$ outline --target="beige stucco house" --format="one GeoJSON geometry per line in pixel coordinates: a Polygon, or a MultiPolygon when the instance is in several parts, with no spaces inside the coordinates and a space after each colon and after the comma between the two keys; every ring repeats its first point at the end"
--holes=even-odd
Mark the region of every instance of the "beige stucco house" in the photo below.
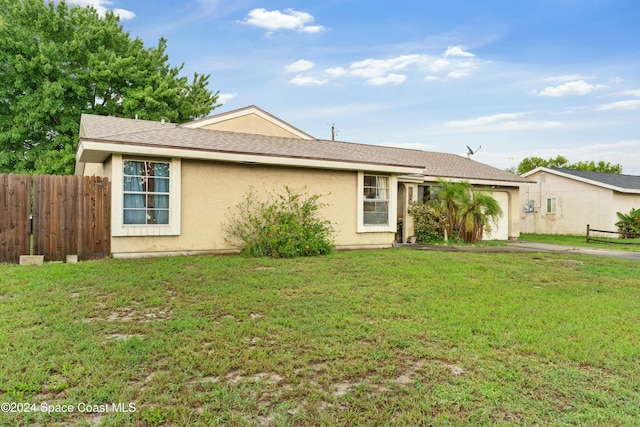
{"type": "Polygon", "coordinates": [[[521,198],[522,211],[521,212],[521,233],[556,234],[585,235],[587,224],[593,229],[609,231],[616,231],[615,223],[619,220],[617,212],[628,214],[632,208],[640,208],[640,176],[603,173],[567,169],[540,167],[522,175],[525,178],[536,182],[522,187],[521,198]]]}
{"type": "Polygon", "coordinates": [[[233,252],[237,250],[226,238],[223,228],[229,214],[251,188],[258,192],[281,192],[285,185],[306,193],[326,195],[320,200],[328,205],[323,212],[324,216],[334,222],[336,249],[391,247],[395,242],[398,221],[402,220],[401,240],[406,241],[413,233],[413,225],[408,212],[409,206],[436,184],[439,177],[453,181],[463,180],[484,188],[491,187],[505,214],[491,238],[504,239],[518,238],[520,227],[520,209],[519,186],[526,183],[526,179],[499,169],[457,155],[317,139],[254,106],[183,124],[176,124],[90,115],[82,115],[76,169],[76,174],[107,176],[112,182],[112,254],[117,257],[233,252]]]}

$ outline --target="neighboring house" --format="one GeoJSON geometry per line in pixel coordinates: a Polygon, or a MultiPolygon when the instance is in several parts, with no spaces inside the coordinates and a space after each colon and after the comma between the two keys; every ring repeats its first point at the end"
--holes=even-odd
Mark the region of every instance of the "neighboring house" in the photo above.
{"type": "Polygon", "coordinates": [[[105,176],[112,182],[111,249],[115,257],[234,252],[238,250],[227,240],[223,229],[228,217],[251,188],[260,193],[280,193],[286,184],[297,191],[323,195],[323,215],[334,223],[336,245],[338,249],[392,247],[400,219],[403,225],[400,235],[404,242],[413,234],[413,223],[407,211],[411,203],[429,192],[429,187],[436,185],[439,177],[453,181],[464,180],[483,188],[491,187],[504,212],[504,216],[491,238],[509,239],[518,237],[520,215],[519,186],[529,181],[521,177],[457,155],[317,139],[256,107],[252,106],[179,125],[157,122],[82,114],[75,174],[105,176]]]}
{"type": "Polygon", "coordinates": [[[593,229],[616,231],[615,223],[619,220],[617,212],[628,214],[632,208],[640,208],[640,176],[636,176],[557,168],[539,167],[521,176],[536,183],[522,187],[521,196],[522,210],[521,233],[585,235],[587,224],[593,229]]]}

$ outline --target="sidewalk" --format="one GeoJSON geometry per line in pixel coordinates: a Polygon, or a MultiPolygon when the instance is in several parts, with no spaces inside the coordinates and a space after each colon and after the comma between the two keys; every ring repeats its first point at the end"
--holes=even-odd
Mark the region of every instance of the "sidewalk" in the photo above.
{"type": "Polygon", "coordinates": [[[440,245],[408,244],[397,244],[397,246],[419,250],[427,250],[465,252],[500,253],[533,252],[539,252],[562,253],[598,256],[610,257],[638,261],[640,261],[640,252],[623,251],[619,250],[595,248],[580,246],[570,246],[542,243],[522,241],[510,241],[504,246],[458,246],[440,245]]]}

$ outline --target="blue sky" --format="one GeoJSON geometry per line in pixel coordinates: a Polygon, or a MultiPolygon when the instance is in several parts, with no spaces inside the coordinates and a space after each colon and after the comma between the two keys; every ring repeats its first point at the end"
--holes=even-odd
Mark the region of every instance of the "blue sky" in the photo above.
{"type": "Polygon", "coordinates": [[[99,10],[111,9],[120,15],[125,29],[152,47],[162,35],[168,39],[169,62],[173,65],[185,64],[184,73],[210,74],[210,90],[220,90],[222,105],[215,113],[255,105],[318,138],[331,139],[331,124],[335,124],[338,140],[454,153],[466,156],[466,145],[479,149],[473,159],[501,168],[515,166],[526,156],[554,157],[561,154],[573,162],[599,160],[623,165],[623,173],[640,175],[640,4],[635,0],[418,0],[414,1],[344,0],[303,1],[209,0],[176,1],[162,0],[74,0],[69,3],[92,4],[99,10]]]}

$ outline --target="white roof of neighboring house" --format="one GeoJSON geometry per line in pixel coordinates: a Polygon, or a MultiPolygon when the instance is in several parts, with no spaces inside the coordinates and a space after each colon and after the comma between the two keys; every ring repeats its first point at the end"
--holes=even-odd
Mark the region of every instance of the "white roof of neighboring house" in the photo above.
{"type": "Polygon", "coordinates": [[[564,168],[555,168],[539,167],[522,175],[525,179],[538,172],[546,172],[574,180],[624,193],[640,193],[640,176],[596,172],[592,171],[577,170],[564,168]]]}
{"type": "MultiPolygon", "coordinates": [[[[422,179],[426,177],[466,180],[478,184],[518,186],[532,181],[512,173],[454,154],[316,139],[287,124],[288,128],[304,134],[302,138],[290,138],[208,129],[193,128],[195,121],[182,125],[150,121],[83,114],[81,118],[81,128],[76,161],[81,168],[83,163],[101,163],[112,153],[166,156],[201,159],[336,169],[365,170],[398,173],[422,179]]],[[[286,123],[269,115],[268,119],[273,123],[286,123]]],[[[196,122],[216,121],[214,116],[196,122]]]]}

